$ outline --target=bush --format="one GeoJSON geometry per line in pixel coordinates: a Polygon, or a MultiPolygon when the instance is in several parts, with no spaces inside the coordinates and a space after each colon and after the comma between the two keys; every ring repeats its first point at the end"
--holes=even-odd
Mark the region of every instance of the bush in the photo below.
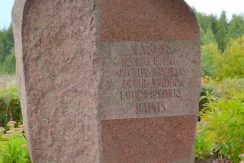
{"type": "Polygon", "coordinates": [[[228,158],[234,163],[238,163],[240,160],[240,156],[244,150],[244,120],[243,122],[244,116],[244,91],[240,92],[232,92],[227,95],[229,96],[222,97],[214,101],[210,101],[210,103],[202,110],[200,114],[202,122],[198,127],[198,134],[197,134],[195,147],[196,155],[199,159],[213,153],[218,153],[228,158]]]}
{"type": "Polygon", "coordinates": [[[15,122],[12,121],[8,123],[9,130],[5,133],[3,128],[0,128],[0,163],[30,163],[30,160],[28,152],[26,138],[24,137],[23,126],[20,126],[16,128],[15,129],[14,124],[15,122]]]}
{"type": "Polygon", "coordinates": [[[12,88],[8,88],[0,89],[0,126],[6,126],[6,123],[11,120],[13,120],[17,122],[17,123],[22,122],[22,118],[21,111],[20,103],[16,87],[10,87],[12,88]]]}
{"type": "Polygon", "coordinates": [[[204,86],[202,86],[201,89],[199,104],[199,109],[202,110],[209,102],[214,100],[215,99],[214,96],[214,92],[215,92],[213,88],[208,87],[204,86]]]}
{"type": "Polygon", "coordinates": [[[204,124],[200,123],[198,123],[197,128],[197,135],[194,148],[195,153],[195,157],[198,159],[203,159],[209,156],[213,155],[214,148],[213,147],[211,135],[210,134],[212,133],[208,133],[204,124]]]}

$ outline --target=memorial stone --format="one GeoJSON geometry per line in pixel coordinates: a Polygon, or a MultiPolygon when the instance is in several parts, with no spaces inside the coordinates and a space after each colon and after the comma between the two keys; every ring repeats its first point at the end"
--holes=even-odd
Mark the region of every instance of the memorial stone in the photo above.
{"type": "Polygon", "coordinates": [[[198,110],[198,103],[200,87],[199,40],[198,25],[193,12],[183,0],[16,0],[13,10],[13,24],[17,64],[17,79],[20,92],[22,110],[30,154],[33,163],[148,163],[194,163],[193,149],[198,110]]]}

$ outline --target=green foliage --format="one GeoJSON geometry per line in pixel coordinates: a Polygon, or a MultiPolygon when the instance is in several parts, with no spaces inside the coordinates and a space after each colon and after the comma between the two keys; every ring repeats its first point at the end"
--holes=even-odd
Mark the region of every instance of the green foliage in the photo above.
{"type": "Polygon", "coordinates": [[[212,15],[205,15],[201,13],[196,13],[199,23],[201,38],[201,58],[202,76],[209,76],[218,80],[222,80],[224,78],[228,77],[232,78],[239,77],[243,77],[244,57],[243,53],[244,45],[243,41],[244,29],[244,20],[243,16],[234,15],[228,23],[225,12],[222,12],[220,19],[212,15]]]}
{"type": "Polygon", "coordinates": [[[241,37],[235,40],[231,40],[227,48],[223,54],[224,55],[219,55],[216,60],[216,69],[217,67],[216,73],[215,75],[218,80],[222,80],[224,78],[229,78],[227,77],[233,78],[237,77],[238,78],[243,78],[244,76],[244,36],[241,37]]]}
{"type": "Polygon", "coordinates": [[[214,147],[212,139],[210,135],[212,133],[209,133],[206,129],[206,125],[202,124],[203,123],[198,123],[197,130],[197,136],[195,142],[194,151],[195,153],[195,157],[198,159],[202,159],[209,156],[213,155],[214,151],[214,147]]]}
{"type": "Polygon", "coordinates": [[[217,65],[215,63],[215,59],[220,55],[220,51],[218,49],[217,45],[213,43],[209,44],[203,45],[201,47],[201,62],[202,76],[214,76],[215,73],[216,75],[216,67],[217,65]]]}
{"type": "Polygon", "coordinates": [[[28,155],[28,151],[26,145],[26,140],[23,135],[19,134],[11,134],[11,135],[8,140],[2,141],[0,141],[0,163],[30,163],[30,160],[28,155]]]}
{"type": "Polygon", "coordinates": [[[210,101],[214,101],[215,99],[213,93],[214,95],[214,89],[213,89],[209,87],[203,87],[205,86],[201,87],[201,90],[199,104],[199,108],[200,110],[204,108],[207,104],[209,104],[210,101]]]}
{"type": "Polygon", "coordinates": [[[0,163],[30,163],[30,160],[28,152],[26,139],[24,136],[22,127],[15,128],[12,121],[12,125],[11,123],[9,124],[10,130],[7,131],[5,135],[3,131],[1,132],[1,129],[3,130],[3,128],[1,128],[0,129],[0,163]]]}
{"type": "Polygon", "coordinates": [[[201,41],[201,45],[215,44],[214,45],[216,44],[217,46],[217,43],[215,37],[211,28],[210,26],[205,33],[202,29],[201,27],[200,29],[201,41]]]}
{"type": "Polygon", "coordinates": [[[244,120],[243,122],[244,116],[244,91],[240,92],[231,92],[228,96],[219,98],[215,101],[210,101],[206,108],[201,111],[201,123],[198,127],[198,134],[196,138],[196,142],[195,146],[196,156],[200,158],[207,156],[215,152],[217,152],[224,156],[228,158],[234,163],[239,163],[240,159],[240,155],[243,153],[244,149],[244,120]]]}
{"type": "Polygon", "coordinates": [[[196,17],[197,17],[200,29],[204,30],[202,31],[205,32],[210,28],[215,36],[217,29],[217,24],[218,20],[217,17],[216,17],[212,15],[206,15],[202,13],[196,13],[196,17]]]}
{"type": "Polygon", "coordinates": [[[21,111],[20,103],[16,87],[12,87],[8,88],[0,89],[0,126],[6,126],[6,123],[11,120],[17,121],[18,122],[22,122],[22,118],[21,111]]]}
{"type": "Polygon", "coordinates": [[[5,60],[2,64],[1,62],[0,68],[0,72],[3,74],[11,74],[15,73],[16,65],[16,60],[15,55],[14,48],[12,48],[9,55],[7,55],[5,60]]]}
{"type": "Polygon", "coordinates": [[[9,56],[11,49],[12,49],[14,45],[14,41],[13,36],[12,26],[11,26],[6,30],[4,30],[0,31],[0,62],[3,62],[6,58],[8,54],[9,56]]]}
{"type": "Polygon", "coordinates": [[[207,15],[200,13],[196,13],[199,24],[201,38],[200,43],[201,41],[201,60],[202,76],[209,76],[217,80],[221,80],[227,77],[233,78],[238,77],[243,77],[244,58],[243,54],[244,45],[243,41],[244,29],[244,17],[242,16],[234,15],[230,21],[228,22],[226,17],[226,13],[223,11],[219,19],[212,15],[207,15]]]}
{"type": "Polygon", "coordinates": [[[226,44],[227,42],[226,35],[228,31],[227,32],[228,24],[226,16],[226,12],[222,11],[222,13],[217,23],[217,27],[216,38],[218,45],[219,49],[223,52],[225,49],[226,44]]]}
{"type": "Polygon", "coordinates": [[[244,35],[244,18],[242,16],[234,15],[231,21],[229,22],[228,29],[227,37],[228,41],[232,39],[235,39],[243,35],[244,35]]]}
{"type": "Polygon", "coordinates": [[[12,74],[15,73],[15,69],[16,61],[15,55],[14,48],[12,48],[9,55],[7,56],[4,63],[3,62],[4,70],[4,71],[8,73],[8,74],[12,74]]]}
{"type": "Polygon", "coordinates": [[[7,30],[0,30],[0,72],[3,73],[14,73],[15,71],[15,58],[14,47],[14,43],[12,27],[11,25],[7,30]]]}

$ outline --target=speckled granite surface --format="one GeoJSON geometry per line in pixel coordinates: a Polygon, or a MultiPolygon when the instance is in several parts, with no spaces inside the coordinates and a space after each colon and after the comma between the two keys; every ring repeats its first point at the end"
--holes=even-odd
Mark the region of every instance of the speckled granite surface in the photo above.
{"type": "Polygon", "coordinates": [[[192,12],[183,0],[47,0],[43,1],[33,0],[16,0],[13,11],[13,24],[17,64],[17,79],[20,92],[22,109],[31,158],[33,163],[122,163],[193,163],[193,144],[196,124],[198,97],[200,85],[199,42],[199,34],[196,20],[192,12]]]}

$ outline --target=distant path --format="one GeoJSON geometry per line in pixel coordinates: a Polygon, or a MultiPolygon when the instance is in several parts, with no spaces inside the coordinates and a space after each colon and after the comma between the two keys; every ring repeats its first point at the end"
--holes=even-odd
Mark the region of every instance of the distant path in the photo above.
{"type": "Polygon", "coordinates": [[[0,88],[5,88],[13,86],[17,85],[16,84],[16,80],[15,75],[0,75],[0,88]]]}

